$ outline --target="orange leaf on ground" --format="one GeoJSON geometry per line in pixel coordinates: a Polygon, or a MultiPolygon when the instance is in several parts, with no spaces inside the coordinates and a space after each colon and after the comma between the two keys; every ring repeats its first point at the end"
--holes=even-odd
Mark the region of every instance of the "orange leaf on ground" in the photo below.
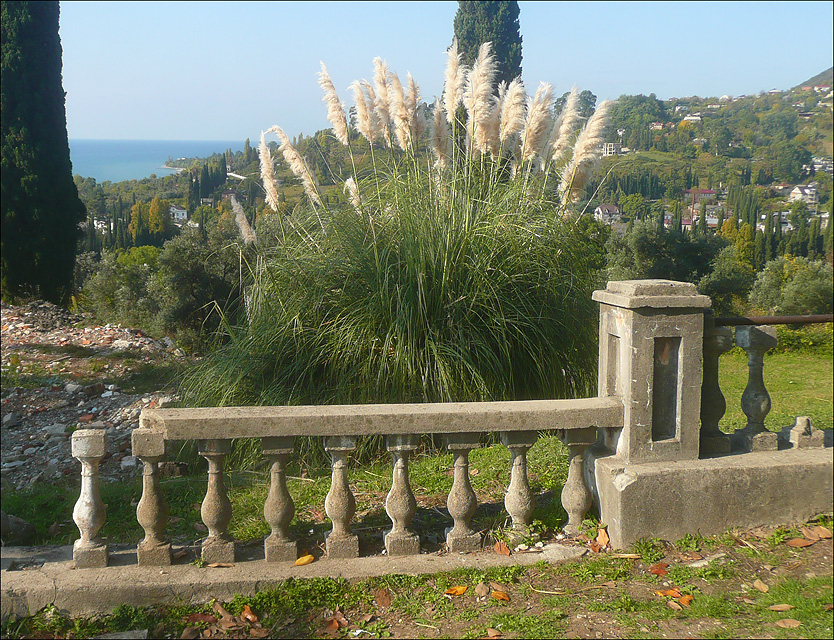
{"type": "Polygon", "coordinates": [[[814,542],[820,540],[820,537],[816,531],[810,528],[806,527],[801,527],[800,531],[805,538],[814,542]]]}
{"type": "Polygon", "coordinates": [[[834,604],[829,603],[829,604],[824,605],[824,610],[827,611],[832,611],[830,610],[834,609],[834,604]]]}
{"type": "Polygon", "coordinates": [[[788,619],[783,619],[776,621],[776,625],[782,628],[797,628],[801,625],[800,621],[794,619],[786,618],[788,619]]]}
{"type": "Polygon", "coordinates": [[[600,584],[599,586],[609,587],[614,588],[612,587],[616,587],[616,582],[614,581],[608,581],[600,584]]]}
{"type": "Polygon", "coordinates": [[[208,567],[213,568],[229,568],[234,566],[234,564],[233,563],[229,563],[215,562],[216,563],[211,563],[207,565],[208,567]]]}
{"type": "Polygon", "coordinates": [[[796,548],[801,548],[813,545],[815,541],[804,538],[796,538],[789,540],[786,544],[791,547],[796,548]]]}
{"type": "Polygon", "coordinates": [[[767,593],[769,590],[769,586],[759,579],[756,579],[753,584],[753,587],[763,593],[767,593]]]}
{"type": "Polygon", "coordinates": [[[487,631],[487,635],[489,638],[493,638],[502,636],[502,632],[496,629],[492,628],[488,628],[487,631]]]}
{"type": "Polygon", "coordinates": [[[506,556],[510,556],[511,552],[508,546],[502,541],[495,542],[494,549],[495,553],[506,556]]]}
{"type": "Polygon", "coordinates": [[[270,634],[270,629],[264,628],[251,628],[249,631],[249,636],[256,638],[267,638],[270,634]]]}
{"type": "Polygon", "coordinates": [[[768,607],[769,610],[779,612],[785,612],[790,610],[794,608],[794,605],[784,604],[776,604],[768,607]]]}
{"type": "Polygon", "coordinates": [[[820,539],[831,539],[834,535],[831,530],[826,527],[819,525],[812,527],[814,532],[818,535],[820,539]]]}
{"type": "Polygon", "coordinates": [[[463,595],[467,590],[469,586],[458,585],[448,588],[444,593],[447,595],[451,595],[456,596],[463,595]]]}
{"type": "Polygon", "coordinates": [[[498,600],[509,602],[511,598],[506,593],[502,591],[495,590],[491,592],[491,597],[498,600]]]}
{"type": "Polygon", "coordinates": [[[340,627],[340,625],[339,621],[334,618],[330,619],[326,626],[326,630],[331,631],[338,631],[340,627]]]}
{"type": "Polygon", "coordinates": [[[679,603],[674,600],[670,600],[668,601],[667,602],[667,606],[672,609],[677,611],[681,611],[683,608],[679,603]]]}
{"type": "Polygon", "coordinates": [[[241,618],[246,621],[252,623],[257,623],[258,619],[257,615],[252,611],[249,605],[245,605],[241,614],[241,618]]]}
{"type": "Polygon", "coordinates": [[[376,601],[377,605],[383,608],[386,608],[390,606],[392,601],[390,592],[386,588],[381,588],[374,592],[374,600],[376,601]]]}
{"type": "Polygon", "coordinates": [[[295,566],[303,566],[311,563],[315,560],[314,556],[310,554],[306,554],[298,558],[295,562],[295,566]]]}
{"type": "Polygon", "coordinates": [[[654,591],[655,594],[661,597],[665,597],[680,598],[682,594],[681,595],[680,588],[674,587],[670,589],[661,591],[659,590],[654,591]]]}
{"type": "Polygon", "coordinates": [[[682,597],[678,599],[679,603],[684,606],[689,606],[689,605],[693,600],[694,599],[692,595],[688,594],[687,594],[682,596],[682,597]]]}
{"type": "Polygon", "coordinates": [[[670,564],[661,562],[650,566],[648,570],[649,572],[658,576],[662,576],[668,573],[666,570],[669,565],[670,564]]]}
{"type": "Polygon", "coordinates": [[[602,548],[600,544],[594,540],[593,539],[590,543],[590,547],[591,549],[594,553],[598,553],[601,549],[602,548]]]}
{"type": "Polygon", "coordinates": [[[599,545],[604,548],[608,546],[610,539],[606,527],[600,526],[598,529],[598,534],[596,540],[599,545]]]}

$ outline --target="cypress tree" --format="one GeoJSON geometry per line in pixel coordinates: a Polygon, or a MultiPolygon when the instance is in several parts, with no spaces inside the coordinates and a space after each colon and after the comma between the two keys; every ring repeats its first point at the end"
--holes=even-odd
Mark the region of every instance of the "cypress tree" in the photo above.
{"type": "Polygon", "coordinates": [[[458,10],[455,16],[453,26],[463,64],[471,65],[477,57],[479,46],[485,42],[491,42],[497,63],[496,86],[503,81],[509,83],[521,74],[522,48],[522,38],[520,34],[519,17],[520,10],[517,1],[474,0],[460,0],[458,10]]]}
{"type": "Polygon", "coordinates": [[[2,227],[0,233],[0,293],[3,299],[12,300],[31,294],[59,304],[66,303],[72,291],[74,264],[80,232],[79,224],[86,219],[86,211],[73,182],[66,125],[65,97],[62,85],[62,53],[59,35],[59,2],[3,1],[0,24],[2,29],[2,52],[0,96],[2,155],[0,174],[2,193],[2,227]]]}

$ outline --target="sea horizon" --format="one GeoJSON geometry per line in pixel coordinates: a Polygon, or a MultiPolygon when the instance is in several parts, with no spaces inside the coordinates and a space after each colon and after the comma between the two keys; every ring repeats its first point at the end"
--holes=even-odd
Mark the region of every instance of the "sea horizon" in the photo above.
{"type": "Polygon", "coordinates": [[[80,175],[86,178],[93,178],[100,183],[107,181],[116,182],[127,180],[141,180],[154,174],[159,177],[176,172],[164,166],[168,159],[207,157],[215,153],[221,153],[230,148],[234,151],[242,150],[245,141],[202,140],[142,140],[120,139],[92,139],[70,138],[69,143],[73,175],[80,175]]]}

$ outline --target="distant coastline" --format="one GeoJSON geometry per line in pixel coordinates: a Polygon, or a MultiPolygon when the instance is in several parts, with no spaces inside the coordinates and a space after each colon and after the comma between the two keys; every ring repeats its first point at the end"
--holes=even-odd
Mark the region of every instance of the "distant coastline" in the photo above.
{"type": "Polygon", "coordinates": [[[243,150],[243,141],[205,141],[95,140],[69,139],[70,156],[73,167],[73,174],[88,178],[93,178],[100,183],[108,181],[115,182],[146,179],[153,175],[170,175],[166,171],[181,173],[182,169],[168,165],[171,158],[185,158],[208,157],[215,153],[221,153],[230,148],[234,151],[243,150]]]}

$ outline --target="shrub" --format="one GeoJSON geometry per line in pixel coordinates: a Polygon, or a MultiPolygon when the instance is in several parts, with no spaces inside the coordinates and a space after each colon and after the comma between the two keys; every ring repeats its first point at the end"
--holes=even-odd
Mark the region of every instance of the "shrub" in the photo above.
{"type": "Polygon", "coordinates": [[[768,262],[758,276],[750,293],[750,303],[768,314],[781,315],[798,315],[831,313],[834,302],[834,277],[831,263],[809,260],[803,257],[783,256],[768,262]]]}

